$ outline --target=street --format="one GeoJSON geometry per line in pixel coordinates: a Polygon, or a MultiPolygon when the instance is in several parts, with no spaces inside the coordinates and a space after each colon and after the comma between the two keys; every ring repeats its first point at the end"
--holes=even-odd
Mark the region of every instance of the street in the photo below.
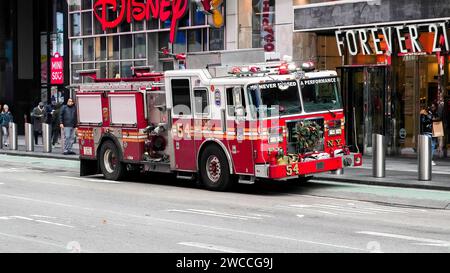
{"type": "Polygon", "coordinates": [[[130,181],[116,182],[104,180],[101,176],[79,178],[78,161],[46,159],[0,155],[0,252],[119,252],[182,253],[201,252],[225,253],[346,252],[358,253],[377,252],[450,252],[450,192],[360,185],[342,183],[313,181],[304,184],[260,183],[253,185],[239,185],[233,192],[211,192],[198,187],[195,183],[175,179],[170,176],[148,175],[130,181]]]}

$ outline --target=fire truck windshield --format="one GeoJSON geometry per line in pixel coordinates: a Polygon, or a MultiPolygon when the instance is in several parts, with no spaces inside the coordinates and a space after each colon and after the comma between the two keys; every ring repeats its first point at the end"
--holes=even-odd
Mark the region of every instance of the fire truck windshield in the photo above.
{"type": "Polygon", "coordinates": [[[309,112],[328,111],[342,109],[342,106],[340,94],[337,83],[337,78],[332,77],[330,78],[320,78],[305,80],[300,81],[301,92],[303,101],[303,105],[305,112],[309,112]]]}
{"type": "Polygon", "coordinates": [[[251,108],[252,118],[258,118],[274,117],[288,115],[298,114],[302,112],[297,81],[280,81],[278,82],[268,82],[261,84],[252,84],[248,86],[248,90],[249,104],[251,108]]]}

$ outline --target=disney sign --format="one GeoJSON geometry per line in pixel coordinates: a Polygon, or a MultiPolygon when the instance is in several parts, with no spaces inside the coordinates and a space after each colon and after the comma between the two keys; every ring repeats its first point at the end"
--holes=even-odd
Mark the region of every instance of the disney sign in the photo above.
{"type": "Polygon", "coordinates": [[[187,10],[188,10],[189,0],[147,0],[146,3],[136,0],[97,0],[94,5],[94,14],[104,30],[116,27],[124,21],[130,23],[133,21],[140,21],[154,19],[158,19],[163,22],[171,19],[170,34],[170,43],[175,42],[175,36],[178,26],[179,20],[185,15],[187,10]],[[116,12],[120,9],[116,18],[108,18],[108,14],[107,10],[112,7],[112,11],[116,12]]]}

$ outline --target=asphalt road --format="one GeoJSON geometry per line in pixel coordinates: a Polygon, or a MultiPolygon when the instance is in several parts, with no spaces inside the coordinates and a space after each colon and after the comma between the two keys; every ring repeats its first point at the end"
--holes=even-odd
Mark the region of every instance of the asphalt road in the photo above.
{"type": "Polygon", "coordinates": [[[450,252],[450,192],[380,187],[339,183],[312,182],[301,185],[276,183],[238,186],[234,192],[211,192],[197,187],[195,183],[176,180],[169,176],[147,176],[127,182],[106,181],[99,176],[84,178],[78,177],[78,162],[73,161],[7,156],[0,156],[0,252],[142,252],[149,253],[234,252],[357,252],[450,252]]]}

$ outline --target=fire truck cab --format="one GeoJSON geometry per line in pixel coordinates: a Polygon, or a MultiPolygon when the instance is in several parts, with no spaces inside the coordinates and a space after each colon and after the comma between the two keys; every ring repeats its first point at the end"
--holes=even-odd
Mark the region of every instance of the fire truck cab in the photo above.
{"type": "Polygon", "coordinates": [[[93,83],[82,84],[77,87],[76,99],[78,107],[79,127],[78,131],[81,166],[80,172],[82,176],[102,173],[108,180],[120,180],[131,172],[153,172],[174,173],[181,178],[199,179],[209,190],[228,190],[235,182],[252,184],[257,178],[283,181],[291,179],[304,180],[317,173],[339,170],[345,167],[358,166],[362,164],[361,154],[351,152],[345,143],[345,121],[337,73],[333,71],[316,72],[298,68],[294,64],[278,62],[246,66],[178,70],[156,73],[136,68],[132,79],[97,80],[93,75],[93,83]]]}

